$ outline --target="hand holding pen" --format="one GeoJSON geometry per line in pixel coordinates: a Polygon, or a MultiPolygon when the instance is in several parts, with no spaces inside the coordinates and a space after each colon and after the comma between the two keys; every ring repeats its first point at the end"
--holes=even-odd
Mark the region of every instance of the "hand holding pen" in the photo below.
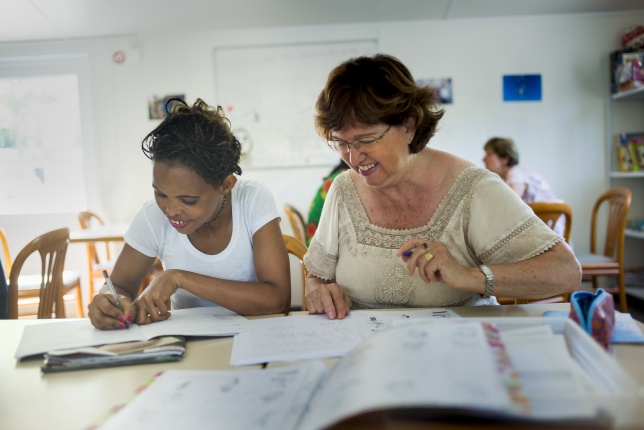
{"type": "MultiPolygon", "coordinates": [[[[103,274],[107,284],[113,297],[115,301],[116,307],[123,313],[125,312],[124,311],[121,305],[117,294],[111,279],[110,279],[106,270],[103,270],[103,274]]],[[[129,324],[126,319],[123,322],[125,328],[129,328],[129,324]]]]}

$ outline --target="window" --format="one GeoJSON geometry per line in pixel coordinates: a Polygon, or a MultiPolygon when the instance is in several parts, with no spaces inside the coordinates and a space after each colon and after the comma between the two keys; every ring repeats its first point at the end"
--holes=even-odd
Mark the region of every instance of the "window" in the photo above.
{"type": "Polygon", "coordinates": [[[81,128],[78,78],[73,73],[47,76],[0,78],[0,203],[0,214],[24,214],[77,212],[86,208],[86,195],[83,168],[83,153],[81,145],[81,128]]]}

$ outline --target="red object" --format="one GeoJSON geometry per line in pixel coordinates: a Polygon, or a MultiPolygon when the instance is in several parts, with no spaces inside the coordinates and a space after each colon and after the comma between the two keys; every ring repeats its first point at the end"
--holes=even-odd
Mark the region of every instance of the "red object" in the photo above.
{"type": "Polygon", "coordinates": [[[120,64],[118,65],[125,63],[126,59],[126,55],[124,51],[115,51],[112,56],[112,61],[116,64],[120,64]]]}
{"type": "Polygon", "coordinates": [[[644,45],[644,26],[638,25],[627,28],[622,34],[621,40],[624,47],[631,48],[638,48],[644,45]]]}

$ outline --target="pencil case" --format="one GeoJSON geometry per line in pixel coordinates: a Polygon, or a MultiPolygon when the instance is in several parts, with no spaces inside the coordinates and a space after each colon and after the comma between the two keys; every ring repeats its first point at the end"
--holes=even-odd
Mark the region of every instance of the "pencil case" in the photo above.
{"type": "Polygon", "coordinates": [[[571,308],[569,316],[572,320],[576,322],[601,345],[608,350],[615,325],[615,308],[613,296],[600,288],[595,294],[588,291],[577,291],[571,294],[570,298],[571,308]]]}

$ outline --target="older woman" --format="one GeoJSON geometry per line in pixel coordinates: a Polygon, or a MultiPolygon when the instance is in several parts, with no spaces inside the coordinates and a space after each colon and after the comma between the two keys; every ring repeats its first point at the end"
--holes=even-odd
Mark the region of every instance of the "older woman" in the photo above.
{"type": "Polygon", "coordinates": [[[238,179],[241,145],[231,131],[229,122],[221,108],[210,106],[198,98],[192,107],[181,101],[174,104],[163,121],[143,139],[142,151],[152,162],[152,184],[154,199],[145,203],[135,217],[125,236],[125,244],[111,274],[122,309],[118,308],[108,288],[102,288],[89,305],[89,317],[93,325],[100,329],[125,329],[128,322],[147,324],[171,318],[170,310],[204,306],[222,306],[244,315],[280,313],[289,310],[291,289],[288,257],[279,224],[279,217],[272,193],[258,181],[238,179]],[[165,270],[138,296],[139,286],[158,256],[165,270]]]}
{"type": "Polygon", "coordinates": [[[568,245],[536,217],[531,210],[498,176],[453,155],[426,147],[444,113],[435,103],[435,91],[417,86],[409,70],[396,58],[386,55],[350,59],[331,72],[316,105],[316,127],[331,148],[340,154],[350,169],[337,177],[329,191],[318,228],[304,260],[310,274],[307,280],[305,301],[310,313],[326,313],[330,319],[343,318],[351,308],[440,307],[497,303],[494,296],[535,299],[576,290],[581,282],[580,266],[568,245]]]}

